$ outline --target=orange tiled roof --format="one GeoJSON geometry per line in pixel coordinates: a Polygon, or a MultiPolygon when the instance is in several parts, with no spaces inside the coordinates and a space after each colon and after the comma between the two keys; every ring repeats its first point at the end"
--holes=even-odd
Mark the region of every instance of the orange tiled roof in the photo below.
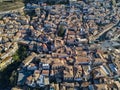
{"type": "Polygon", "coordinates": [[[88,62],[90,60],[88,59],[90,58],[86,57],[77,56],[76,61],[77,63],[82,62],[88,62]]]}
{"type": "Polygon", "coordinates": [[[48,75],[49,74],[49,70],[42,70],[42,74],[48,75]]]}

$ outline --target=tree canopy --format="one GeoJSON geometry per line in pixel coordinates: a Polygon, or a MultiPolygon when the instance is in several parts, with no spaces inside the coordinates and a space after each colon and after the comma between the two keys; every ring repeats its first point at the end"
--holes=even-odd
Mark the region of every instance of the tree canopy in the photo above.
{"type": "Polygon", "coordinates": [[[57,32],[58,36],[63,37],[65,33],[65,30],[63,26],[64,25],[60,25],[58,30],[58,34],[57,32]]]}

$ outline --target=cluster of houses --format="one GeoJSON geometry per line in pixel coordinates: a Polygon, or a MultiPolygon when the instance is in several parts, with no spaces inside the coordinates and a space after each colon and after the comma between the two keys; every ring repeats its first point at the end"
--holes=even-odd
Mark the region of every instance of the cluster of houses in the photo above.
{"type": "Polygon", "coordinates": [[[104,89],[105,90],[112,89],[119,90],[120,88],[120,81],[119,74],[120,76],[119,63],[118,63],[113,62],[115,61],[115,58],[117,62],[117,58],[113,57],[115,56],[111,54],[108,54],[107,50],[106,52],[100,49],[95,49],[94,47],[88,48],[88,46],[82,46],[70,48],[69,47],[65,47],[61,45],[61,47],[54,52],[50,54],[43,53],[39,54],[32,53],[31,55],[27,57],[25,61],[24,60],[20,67],[19,69],[18,67],[18,80],[17,84],[18,86],[22,86],[26,85],[32,88],[37,88],[45,90],[75,90],[73,89],[80,90],[85,90],[83,89],[90,90],[96,90],[96,89],[100,90],[104,89]]]}
{"type": "MultiPolygon", "coordinates": [[[[106,90],[111,89],[120,90],[120,70],[119,45],[120,45],[118,41],[106,41],[102,44],[98,43],[90,43],[89,37],[98,35],[101,32],[103,32],[106,26],[110,26],[116,23],[118,19],[120,13],[119,8],[111,6],[111,0],[96,0],[93,2],[86,2],[87,0],[79,0],[78,2],[74,2],[67,5],[46,5],[45,3],[31,4],[27,4],[27,7],[31,10],[35,9],[35,16],[32,17],[28,15],[21,15],[20,13],[16,13],[6,14],[0,22],[0,69],[15,61],[12,58],[12,57],[18,48],[18,43],[27,46],[31,54],[23,61],[18,69],[18,76],[17,85],[21,87],[27,86],[33,88],[37,88],[43,90],[102,90],[106,90]]],[[[111,39],[115,35],[118,37],[117,40],[119,39],[119,25],[113,28],[113,33],[109,32],[108,35],[109,37],[111,34],[111,39]],[[114,32],[114,28],[115,29],[117,33],[114,32]]]]}
{"type": "Polygon", "coordinates": [[[17,40],[20,39],[21,33],[18,29],[18,28],[20,25],[21,24],[16,21],[16,17],[17,19],[16,14],[8,14],[4,16],[2,20],[0,20],[0,70],[5,68],[6,67],[14,61],[12,58],[12,57],[14,54],[18,49],[18,43],[15,41],[19,41],[17,40]]]}
{"type": "Polygon", "coordinates": [[[35,10],[37,16],[33,17],[31,21],[29,16],[25,17],[28,19],[24,22],[23,26],[28,26],[27,30],[22,30],[22,39],[24,40],[19,41],[20,44],[28,46],[29,50],[33,53],[24,61],[18,69],[18,83],[17,81],[18,86],[24,86],[26,85],[32,88],[36,88],[46,90],[106,90],[111,89],[120,90],[120,72],[119,65],[120,67],[119,56],[119,49],[112,48],[112,50],[106,47],[106,49],[103,48],[104,45],[100,45],[99,43],[90,44],[89,39],[91,35],[93,36],[98,34],[103,31],[105,26],[114,24],[117,20],[119,16],[118,9],[112,10],[111,2],[107,0],[95,0],[97,1],[87,4],[82,1],[72,3],[69,5],[56,5],[48,6],[45,4],[40,4],[42,5],[40,9],[35,10]]]}

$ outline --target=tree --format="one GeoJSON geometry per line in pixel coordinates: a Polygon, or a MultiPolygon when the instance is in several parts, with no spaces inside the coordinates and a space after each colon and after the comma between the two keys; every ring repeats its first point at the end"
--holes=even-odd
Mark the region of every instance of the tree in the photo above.
{"type": "Polygon", "coordinates": [[[63,37],[65,33],[65,28],[64,30],[63,25],[60,25],[57,35],[58,33],[58,36],[63,37]]]}
{"type": "Polygon", "coordinates": [[[20,58],[17,52],[13,55],[13,60],[16,60],[14,61],[20,60],[20,58]]]}
{"type": "Polygon", "coordinates": [[[17,77],[17,72],[15,71],[13,71],[9,79],[10,79],[10,84],[11,86],[15,86],[16,85],[17,77]]]}

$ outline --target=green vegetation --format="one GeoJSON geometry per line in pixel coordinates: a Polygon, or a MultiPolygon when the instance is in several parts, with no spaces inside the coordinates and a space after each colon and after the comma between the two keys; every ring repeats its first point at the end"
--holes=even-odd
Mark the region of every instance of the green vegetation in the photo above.
{"type": "Polygon", "coordinates": [[[58,36],[63,37],[65,33],[65,29],[64,29],[63,25],[60,25],[57,35],[58,33],[58,36]]]}
{"type": "Polygon", "coordinates": [[[115,6],[116,6],[116,0],[112,0],[112,5],[115,6]]]}
{"type": "Polygon", "coordinates": [[[24,5],[23,0],[15,0],[12,2],[0,2],[0,11],[5,11],[12,10],[23,7],[24,5]]]}
{"type": "Polygon", "coordinates": [[[11,86],[15,86],[16,85],[17,77],[17,72],[16,72],[18,67],[21,63],[27,56],[27,47],[21,46],[20,44],[19,48],[13,56],[13,60],[15,60],[14,63],[11,64],[6,67],[8,68],[3,69],[5,70],[0,71],[0,89],[3,88],[5,88],[11,86]]]}
{"type": "Polygon", "coordinates": [[[13,60],[17,61],[21,61],[22,58],[22,60],[26,58],[24,57],[27,57],[27,51],[26,53],[27,49],[25,46],[20,46],[19,48],[13,56],[13,60]]]}

